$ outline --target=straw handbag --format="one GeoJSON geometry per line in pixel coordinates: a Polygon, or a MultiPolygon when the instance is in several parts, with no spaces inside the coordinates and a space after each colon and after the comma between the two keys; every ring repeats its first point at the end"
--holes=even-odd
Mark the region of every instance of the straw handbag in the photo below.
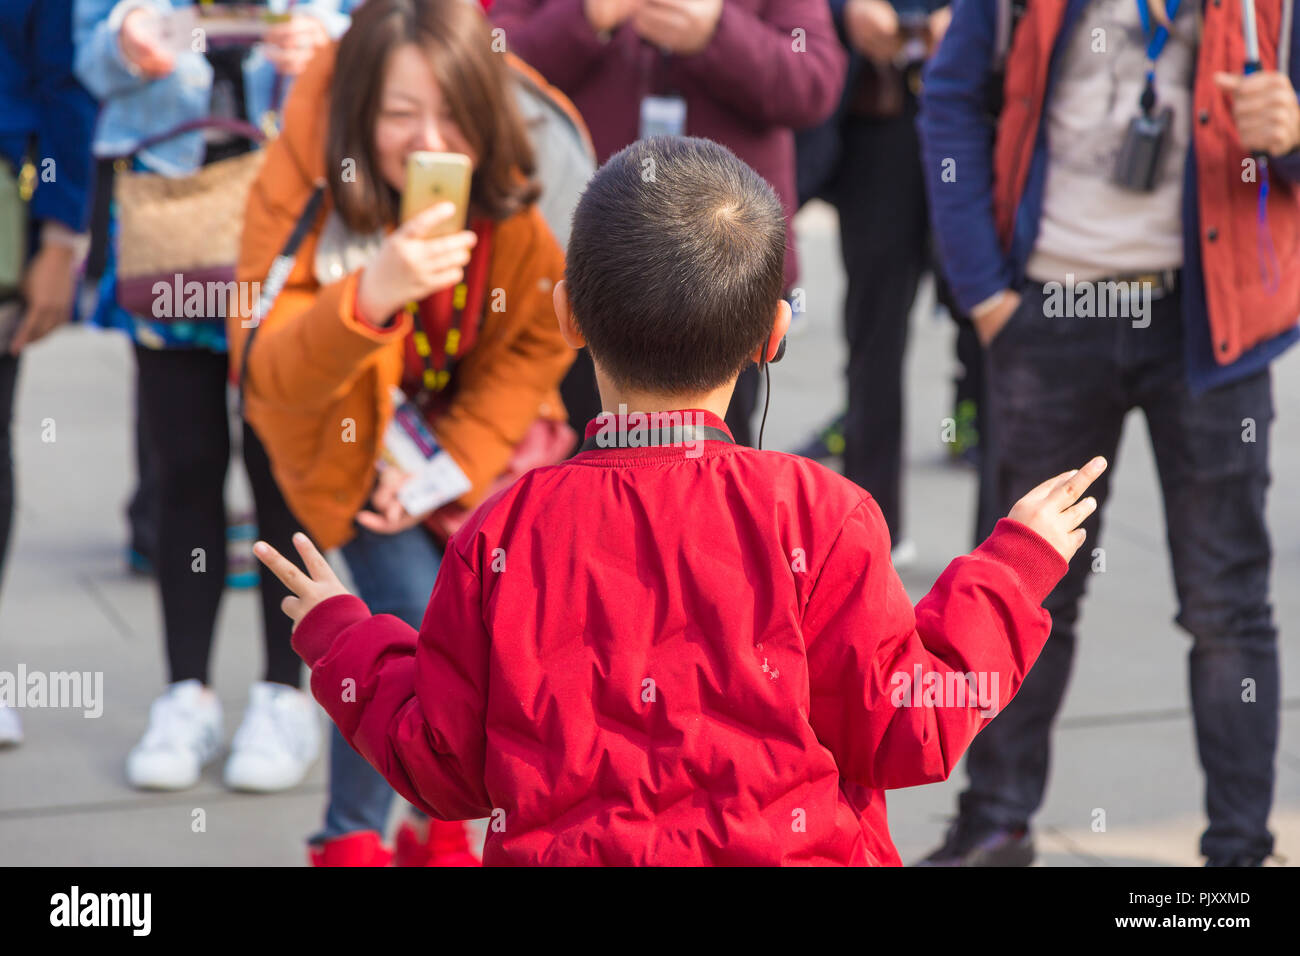
{"type": "Polygon", "coordinates": [[[226,308],[225,283],[234,283],[246,199],[265,156],[261,148],[207,165],[181,178],[125,169],[126,161],[151,145],[192,130],[216,128],[236,133],[259,145],[265,139],[259,128],[237,120],[211,118],[190,122],[145,140],[119,159],[113,192],[117,218],[117,301],[127,312],[164,321],[185,318],[223,318],[226,308]],[[189,315],[183,305],[197,287],[202,301],[219,303],[220,312],[210,315],[189,315]],[[160,296],[155,290],[159,282],[167,284],[168,293],[160,296]]]}

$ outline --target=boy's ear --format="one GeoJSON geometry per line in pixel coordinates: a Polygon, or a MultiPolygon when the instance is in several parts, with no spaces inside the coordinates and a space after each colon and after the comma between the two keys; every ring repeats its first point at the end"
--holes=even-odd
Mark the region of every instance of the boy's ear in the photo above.
{"type": "Polygon", "coordinates": [[[586,344],[585,338],[579,330],[574,319],[567,292],[567,284],[565,280],[560,280],[553,288],[553,303],[561,335],[568,346],[576,350],[583,348],[586,344]]]}
{"type": "Polygon", "coordinates": [[[755,362],[760,365],[764,362],[770,362],[775,358],[781,342],[789,329],[791,321],[791,311],[789,303],[784,299],[779,299],[775,310],[772,330],[769,336],[756,352],[753,357],[755,362]]]}

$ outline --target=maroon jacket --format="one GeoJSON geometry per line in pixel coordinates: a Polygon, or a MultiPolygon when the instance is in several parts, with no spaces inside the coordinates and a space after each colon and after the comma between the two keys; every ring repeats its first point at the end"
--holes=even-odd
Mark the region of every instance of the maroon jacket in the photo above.
{"type": "MultiPolygon", "coordinates": [[[[955,559],[915,610],[891,564],[887,529],[877,505],[864,490],[808,459],[711,440],[692,445],[587,450],[560,465],[533,470],[482,506],[448,545],[419,634],[394,616],[373,616],[356,596],[337,596],[316,606],[297,627],[292,644],[312,668],[311,690],[347,739],[407,800],[440,819],[489,818],[485,864],[900,864],[887,827],[884,790],[946,779],[977,732],[1010,701],[1049,636],[1050,616],[1039,605],[1067,569],[1061,555],[1025,525],[1005,519],[975,553],[955,559]]],[[[720,430],[725,424],[708,412],[693,413],[720,430]]]]}
{"type": "MultiPolygon", "coordinates": [[[[640,38],[627,22],[602,41],[585,18],[582,0],[495,0],[489,16],[505,32],[506,47],[531,65],[572,100],[585,119],[601,162],[638,138],[641,99],[646,95],[676,93],[686,99],[686,135],[709,138],[728,147],[770,182],[779,194],[789,224],[796,202],[793,130],[818,124],[833,112],[842,90],[847,62],[825,0],[726,0],[713,37],[704,51],[689,57],[665,56],[640,38]]],[[[787,289],[798,275],[792,229],[787,238],[785,276],[787,289]]]]}

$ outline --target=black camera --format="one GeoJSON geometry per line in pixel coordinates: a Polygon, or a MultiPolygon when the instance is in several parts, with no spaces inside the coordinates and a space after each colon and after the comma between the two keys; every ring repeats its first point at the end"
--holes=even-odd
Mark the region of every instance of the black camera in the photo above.
{"type": "Polygon", "coordinates": [[[1172,108],[1166,107],[1153,115],[1143,112],[1131,120],[1117,158],[1114,176],[1114,182],[1123,188],[1141,192],[1150,192],[1155,186],[1165,148],[1168,141],[1172,119],[1172,108]]]}

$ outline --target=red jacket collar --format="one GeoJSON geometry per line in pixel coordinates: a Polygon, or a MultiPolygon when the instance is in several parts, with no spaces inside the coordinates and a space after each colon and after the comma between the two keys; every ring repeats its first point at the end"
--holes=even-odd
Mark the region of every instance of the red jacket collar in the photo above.
{"type": "Polygon", "coordinates": [[[592,437],[603,429],[607,430],[629,431],[638,427],[646,429],[665,428],[686,424],[711,427],[721,429],[734,439],[724,420],[712,412],[704,409],[693,408],[654,412],[628,412],[622,407],[619,413],[603,411],[586,424],[584,438],[592,437]]]}

